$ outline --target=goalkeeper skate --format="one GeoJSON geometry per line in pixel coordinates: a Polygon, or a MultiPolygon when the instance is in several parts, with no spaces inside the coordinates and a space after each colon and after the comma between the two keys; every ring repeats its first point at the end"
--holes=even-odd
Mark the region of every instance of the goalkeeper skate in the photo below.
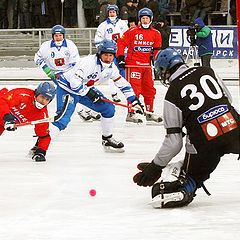
{"type": "Polygon", "coordinates": [[[124,152],[124,148],[123,150],[124,144],[122,142],[118,141],[115,140],[112,136],[113,135],[107,136],[109,137],[102,136],[102,145],[105,151],[108,152],[124,152]]]}

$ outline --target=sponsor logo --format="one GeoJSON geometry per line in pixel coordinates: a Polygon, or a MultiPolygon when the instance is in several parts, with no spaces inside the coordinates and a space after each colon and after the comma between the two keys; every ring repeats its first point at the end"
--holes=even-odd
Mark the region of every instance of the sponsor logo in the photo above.
{"type": "Polygon", "coordinates": [[[134,49],[135,51],[146,52],[150,52],[152,49],[152,47],[140,46],[135,46],[134,49]]]}
{"type": "Polygon", "coordinates": [[[211,120],[218,117],[219,116],[227,112],[228,110],[228,109],[227,105],[221,105],[214,107],[210,109],[202,114],[197,118],[198,122],[201,123],[211,120]]]}
{"type": "Polygon", "coordinates": [[[137,72],[131,72],[131,78],[133,78],[140,79],[141,77],[141,73],[137,72]]]}

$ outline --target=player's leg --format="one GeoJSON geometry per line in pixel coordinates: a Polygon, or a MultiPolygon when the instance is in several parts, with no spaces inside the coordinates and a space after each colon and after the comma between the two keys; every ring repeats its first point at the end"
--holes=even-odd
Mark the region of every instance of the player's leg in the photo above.
{"type": "Polygon", "coordinates": [[[195,192],[197,188],[195,180],[189,176],[187,177],[181,170],[183,164],[182,160],[168,165],[163,169],[163,171],[160,182],[154,184],[152,188],[152,201],[150,204],[155,208],[169,208],[180,207],[188,205],[193,199],[195,195],[195,192]]]}
{"type": "Polygon", "coordinates": [[[57,101],[57,109],[56,113],[59,114],[64,104],[66,95],[69,94],[70,94],[70,99],[65,113],[61,119],[59,121],[51,123],[49,126],[50,134],[51,138],[52,138],[56,137],[59,133],[61,131],[65,129],[71,120],[71,117],[73,113],[75,110],[76,105],[79,100],[79,96],[74,94],[71,94],[63,89],[59,87],[57,87],[57,95],[56,93],[57,101]]]}
{"type": "MultiPolygon", "coordinates": [[[[115,106],[111,103],[106,102],[99,104],[95,104],[86,96],[82,96],[84,97],[80,97],[79,101],[80,103],[101,114],[102,138],[102,144],[105,150],[110,151],[116,149],[121,150],[124,146],[123,142],[117,141],[112,137],[114,120],[115,108],[115,106]]],[[[93,89],[96,91],[103,96],[103,95],[100,91],[95,88],[93,89]]]]}
{"type": "MultiPolygon", "coordinates": [[[[126,77],[128,81],[131,85],[134,91],[135,95],[139,98],[139,97],[141,93],[141,75],[142,77],[141,69],[139,68],[127,68],[126,71],[126,77]]],[[[132,110],[128,109],[128,113],[126,118],[126,122],[141,123],[143,122],[142,119],[139,118],[137,114],[135,114],[132,110]]],[[[128,106],[132,106],[132,103],[128,101],[128,106]]]]}
{"type": "MultiPolygon", "coordinates": [[[[142,76],[142,94],[144,98],[144,100],[145,106],[147,111],[152,112],[153,112],[153,108],[155,96],[156,94],[156,90],[154,86],[154,81],[152,77],[152,70],[150,69],[145,69],[145,70],[142,76]]],[[[155,122],[159,123],[163,121],[162,117],[159,115],[153,115],[147,114],[146,116],[146,120],[149,122],[155,122]]]]}

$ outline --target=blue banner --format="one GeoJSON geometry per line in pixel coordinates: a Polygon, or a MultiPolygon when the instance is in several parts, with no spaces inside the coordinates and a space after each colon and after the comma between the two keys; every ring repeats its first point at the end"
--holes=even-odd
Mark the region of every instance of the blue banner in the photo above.
{"type": "MultiPolygon", "coordinates": [[[[213,44],[214,51],[212,57],[215,58],[238,58],[237,36],[237,27],[230,27],[220,26],[218,27],[209,27],[211,28],[213,44]]],[[[190,44],[189,40],[188,40],[186,32],[188,28],[187,26],[179,27],[181,26],[172,26],[171,29],[170,43],[170,47],[174,47],[176,49],[185,57],[187,56],[189,50],[190,44]]],[[[190,49],[190,56],[192,56],[192,49],[190,49]]]]}

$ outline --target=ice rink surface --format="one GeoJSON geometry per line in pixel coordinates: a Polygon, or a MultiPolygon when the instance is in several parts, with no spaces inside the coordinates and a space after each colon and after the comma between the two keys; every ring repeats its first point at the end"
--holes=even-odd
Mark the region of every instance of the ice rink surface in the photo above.
{"type": "MultiPolygon", "coordinates": [[[[105,153],[101,145],[101,131],[100,122],[85,123],[81,121],[76,113],[72,116],[72,121],[67,129],[51,143],[47,156],[47,161],[37,163],[26,157],[29,150],[35,142],[33,127],[23,127],[14,132],[4,132],[0,139],[0,240],[191,240],[200,240],[204,239],[215,240],[224,240],[239,239],[240,229],[240,163],[237,159],[238,155],[225,155],[210,179],[204,183],[212,195],[208,197],[202,189],[197,191],[197,195],[192,203],[186,207],[175,209],[154,209],[148,204],[151,200],[151,188],[140,187],[133,183],[132,178],[137,172],[136,164],[143,161],[151,161],[157,152],[165,135],[163,126],[138,125],[125,122],[126,110],[122,107],[116,107],[114,137],[124,142],[125,146],[125,153],[105,153]],[[97,193],[94,198],[89,195],[89,189],[96,189],[97,193]]],[[[155,104],[155,113],[162,113],[162,103],[166,89],[162,85],[156,84],[157,92],[155,104]]],[[[230,86],[228,87],[234,98],[234,105],[239,108],[239,86],[230,86]]],[[[98,87],[106,96],[110,96],[107,85],[98,87]]],[[[50,115],[54,114],[56,104],[54,100],[49,106],[50,115]]],[[[183,159],[184,150],[174,159],[178,160],[183,159]]],[[[9,89],[20,86],[14,85],[8,85],[9,89]]],[[[118,93],[124,103],[126,103],[122,94],[118,93]]],[[[34,85],[27,86],[34,89],[34,85]]]]}

